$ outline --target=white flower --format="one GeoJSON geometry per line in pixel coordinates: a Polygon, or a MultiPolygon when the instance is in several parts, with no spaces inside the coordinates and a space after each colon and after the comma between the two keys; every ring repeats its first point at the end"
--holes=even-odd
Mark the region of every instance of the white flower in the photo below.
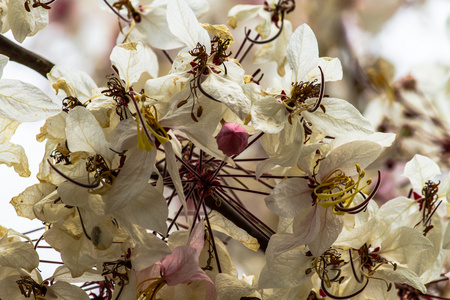
{"type": "Polygon", "coordinates": [[[228,14],[228,18],[227,23],[231,28],[235,29],[239,22],[246,20],[251,19],[257,16],[261,17],[262,19],[258,24],[255,29],[262,38],[264,40],[270,35],[273,18],[280,18],[279,11],[277,11],[276,6],[281,1],[275,0],[265,1],[265,5],[237,5],[231,8],[228,14]]]}
{"type": "Polygon", "coordinates": [[[331,246],[341,232],[343,225],[343,208],[350,208],[355,197],[361,190],[360,182],[364,176],[364,168],[376,159],[380,153],[381,147],[375,143],[363,141],[359,141],[342,145],[334,150],[320,162],[318,171],[313,170],[312,176],[308,179],[298,178],[292,178],[284,180],[277,184],[271,193],[265,200],[268,207],[279,216],[287,218],[294,218],[293,225],[294,230],[292,235],[279,243],[275,249],[275,253],[284,252],[301,245],[307,245],[313,255],[319,255],[331,246]]]}
{"type": "Polygon", "coordinates": [[[2,19],[0,26],[1,32],[4,33],[11,30],[15,39],[20,43],[22,43],[26,37],[33,36],[39,31],[47,26],[48,22],[48,9],[43,5],[33,7],[32,1],[28,0],[23,1],[21,0],[8,0],[10,1],[0,1],[0,16],[2,19]]]}
{"type": "Polygon", "coordinates": [[[360,295],[355,295],[353,299],[365,299],[365,295],[378,294],[384,299],[395,299],[395,290],[392,285],[394,283],[405,283],[417,289],[422,293],[426,293],[426,288],[416,273],[412,270],[417,262],[421,260],[428,255],[428,251],[433,247],[432,243],[419,232],[409,227],[399,227],[393,230],[383,231],[379,226],[384,227],[383,223],[375,223],[371,228],[372,233],[368,238],[361,235],[361,233],[365,236],[364,232],[355,231],[353,236],[354,240],[350,242],[340,243],[335,244],[336,247],[351,247],[348,251],[350,263],[346,265],[347,272],[352,274],[344,284],[344,287],[338,287],[343,295],[349,295],[357,291],[361,291],[360,295]],[[380,232],[384,232],[384,234],[380,236],[380,232]]]}

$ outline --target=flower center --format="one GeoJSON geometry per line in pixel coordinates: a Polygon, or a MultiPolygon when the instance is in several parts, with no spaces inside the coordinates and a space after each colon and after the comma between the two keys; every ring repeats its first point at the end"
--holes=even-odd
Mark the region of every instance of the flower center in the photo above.
{"type": "Polygon", "coordinates": [[[373,276],[378,268],[386,264],[391,264],[395,271],[397,268],[397,264],[384,258],[377,253],[380,251],[380,247],[370,248],[370,245],[365,244],[357,251],[360,257],[360,261],[361,265],[360,268],[360,272],[362,276],[360,280],[359,280],[354,267],[351,252],[353,250],[349,250],[352,269],[356,279],[361,282],[363,277],[367,277],[367,280],[372,279],[376,279],[381,280],[385,282],[387,286],[388,293],[392,287],[392,282],[389,282],[383,278],[373,276]]]}
{"type": "MultiPolygon", "coordinates": [[[[121,120],[127,119],[127,113],[126,108],[130,102],[129,97],[129,93],[125,90],[124,84],[122,80],[112,75],[108,77],[107,87],[109,87],[101,92],[108,97],[112,97],[116,104],[116,112],[120,119],[121,120]]],[[[116,71],[117,70],[114,65],[113,67],[116,71]]],[[[118,71],[115,72],[118,74],[118,71]]]]}
{"type": "Polygon", "coordinates": [[[30,276],[26,275],[27,276],[21,276],[21,279],[16,281],[18,285],[22,295],[26,298],[31,298],[32,294],[37,299],[41,296],[45,296],[47,292],[47,290],[46,286],[38,284],[37,282],[33,280],[30,276]]]}
{"type": "Polygon", "coordinates": [[[291,97],[287,97],[285,92],[283,89],[281,99],[282,103],[286,108],[289,114],[288,118],[288,122],[292,125],[292,117],[296,115],[300,115],[304,111],[314,112],[320,107],[325,114],[326,110],[325,107],[321,103],[324,96],[324,75],[320,66],[319,65],[319,69],[321,73],[321,85],[316,84],[317,79],[309,82],[305,82],[301,81],[300,82],[292,83],[291,97]],[[316,102],[312,106],[305,101],[311,98],[317,98],[316,102]]]}
{"type": "Polygon", "coordinates": [[[207,53],[205,46],[198,43],[196,47],[188,53],[195,58],[190,63],[192,69],[186,73],[195,75],[190,81],[190,93],[188,97],[177,104],[178,108],[186,104],[191,96],[196,100],[192,102],[191,111],[191,117],[193,121],[198,122],[198,118],[202,116],[203,108],[198,100],[197,89],[205,96],[214,101],[221,102],[209,94],[202,88],[201,84],[203,75],[209,75],[211,71],[218,74],[222,72],[219,68],[214,66],[223,65],[225,76],[227,73],[226,65],[223,64],[226,58],[231,55],[231,52],[227,54],[226,51],[232,41],[228,39],[223,40],[216,36],[211,41],[211,53],[207,53]],[[194,113],[194,109],[197,102],[197,110],[195,115],[194,113]]]}
{"type": "Polygon", "coordinates": [[[365,171],[361,169],[357,163],[356,168],[358,176],[356,181],[352,178],[348,176],[340,169],[334,171],[324,178],[321,184],[317,185],[314,189],[314,194],[316,197],[316,203],[326,208],[333,207],[333,212],[339,215],[343,215],[344,213],[335,209],[334,205],[340,204],[345,208],[349,208],[357,194],[367,186],[371,184],[372,179],[367,179],[365,186],[360,187],[360,182],[365,175],[365,171]]]}
{"type": "Polygon", "coordinates": [[[341,254],[335,249],[331,248],[326,251],[320,256],[315,258],[312,263],[314,268],[307,269],[306,272],[308,274],[314,269],[322,282],[329,288],[332,282],[339,282],[344,279],[341,275],[340,267],[346,264],[342,258],[341,260],[341,254]]]}
{"type": "MultiPolygon", "coordinates": [[[[417,200],[419,204],[419,210],[422,211],[422,216],[423,216],[421,221],[424,229],[423,232],[424,236],[434,227],[431,223],[433,215],[442,202],[438,200],[439,196],[438,193],[439,189],[438,187],[441,182],[435,183],[430,180],[425,183],[425,185],[422,190],[423,197],[421,197],[417,200]]],[[[414,226],[419,226],[420,222],[419,223],[414,226]]]]}

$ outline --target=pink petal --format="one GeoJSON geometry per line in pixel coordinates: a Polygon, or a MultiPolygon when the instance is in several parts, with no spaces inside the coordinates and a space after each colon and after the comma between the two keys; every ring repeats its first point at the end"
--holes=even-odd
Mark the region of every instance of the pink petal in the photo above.
{"type": "Polygon", "coordinates": [[[198,259],[197,250],[189,246],[179,246],[174,249],[172,253],[164,258],[161,263],[162,265],[163,277],[166,281],[169,286],[178,285],[176,284],[184,283],[186,279],[191,278],[196,272],[198,268],[198,259]]]}
{"type": "MultiPolygon", "coordinates": [[[[145,280],[151,278],[155,278],[160,277],[161,266],[162,267],[160,262],[158,262],[153,265],[145,269],[135,272],[136,281],[137,283],[141,283],[145,280]]],[[[153,281],[148,281],[144,283],[140,286],[140,290],[145,290],[152,282],[153,281]]]]}
{"type": "Polygon", "coordinates": [[[201,251],[202,251],[205,239],[205,231],[204,233],[205,228],[203,219],[196,224],[196,225],[190,234],[187,244],[187,246],[189,246],[197,250],[198,258],[200,255],[201,251]]]}

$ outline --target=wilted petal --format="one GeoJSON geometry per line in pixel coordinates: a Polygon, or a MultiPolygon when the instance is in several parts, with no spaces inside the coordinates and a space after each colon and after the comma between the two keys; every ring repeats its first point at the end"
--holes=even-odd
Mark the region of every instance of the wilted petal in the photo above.
{"type": "Polygon", "coordinates": [[[59,197],[59,196],[56,190],[55,191],[46,196],[45,198],[35,204],[33,208],[34,209],[34,213],[38,219],[44,222],[53,223],[59,222],[69,215],[73,213],[74,208],[68,208],[64,203],[56,201],[59,197]]]}
{"type": "Polygon", "coordinates": [[[0,144],[2,144],[8,142],[14,134],[20,123],[6,118],[0,117],[0,144]]]}
{"type": "Polygon", "coordinates": [[[211,226],[211,229],[223,233],[240,242],[245,246],[251,250],[256,251],[260,246],[256,238],[255,238],[250,235],[244,230],[237,226],[218,212],[214,210],[208,215],[211,226]]]}
{"type": "Polygon", "coordinates": [[[43,182],[31,186],[27,188],[21,193],[17,196],[12,198],[11,203],[14,207],[18,216],[25,217],[31,220],[35,219],[36,217],[34,213],[34,204],[41,200],[55,190],[56,186],[50,183],[43,182]]]}
{"type": "Polygon", "coordinates": [[[39,265],[39,257],[32,243],[27,243],[13,237],[17,236],[24,237],[24,236],[10,229],[4,234],[0,240],[0,266],[5,267],[17,268],[18,269],[22,268],[30,272],[39,265]]]}
{"type": "MultiPolygon", "coordinates": [[[[91,77],[86,73],[73,67],[57,65],[52,68],[51,72],[47,74],[47,76],[51,84],[53,84],[58,81],[58,79],[62,78],[74,89],[79,100],[83,103],[88,100],[92,97],[92,90],[98,87],[97,86],[91,77]]],[[[66,97],[63,95],[59,95],[61,99],[66,97]]]]}
{"type": "Polygon", "coordinates": [[[10,143],[11,142],[7,142],[0,145],[0,164],[4,164],[10,167],[12,166],[17,173],[22,177],[28,177],[32,174],[29,169],[28,160],[24,150],[22,146],[10,143]]]}

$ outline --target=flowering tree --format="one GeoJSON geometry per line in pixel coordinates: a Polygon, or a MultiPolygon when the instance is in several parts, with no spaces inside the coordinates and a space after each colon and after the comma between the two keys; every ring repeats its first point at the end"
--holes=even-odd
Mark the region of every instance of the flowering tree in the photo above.
{"type": "MultiPolygon", "coordinates": [[[[340,59],[320,56],[316,35],[306,23],[294,28],[288,18],[297,5],[294,0],[267,1],[259,5],[236,5],[228,13],[228,25],[199,23],[198,19],[209,10],[207,0],[121,0],[113,3],[105,1],[100,4],[119,18],[120,36],[109,57],[113,73],[106,76],[106,86],[100,86],[86,73],[71,67],[56,65],[1,37],[1,70],[11,60],[27,65],[46,77],[60,101],[56,103],[45,93],[29,83],[7,79],[0,79],[0,162],[12,167],[21,176],[31,176],[24,148],[9,141],[20,123],[46,120],[36,139],[45,143],[45,153],[39,167],[38,183],[27,188],[11,201],[19,216],[43,221],[46,230],[37,241],[12,229],[0,228],[0,299],[324,299],[445,299],[445,291],[438,291],[437,283],[445,280],[446,250],[450,248],[446,206],[450,181],[431,158],[418,154],[405,164],[403,174],[410,182],[410,194],[388,198],[381,165],[402,159],[389,156],[389,147],[400,144],[408,136],[399,130],[407,125],[393,122],[396,112],[427,124],[420,130],[431,130],[430,125],[448,129],[448,124],[417,106],[423,94],[411,76],[378,92],[390,96],[389,108],[377,129],[350,102],[326,93],[326,82],[341,81],[343,74],[340,59]],[[227,241],[231,237],[252,251],[264,251],[266,261],[259,274],[239,277],[233,258],[228,254],[227,241]],[[278,74],[271,77],[269,86],[262,86],[260,70],[245,70],[242,63],[253,46],[261,44],[254,61],[276,63],[278,74]],[[61,264],[50,278],[41,278],[38,249],[44,242],[60,253],[61,264]],[[260,200],[279,218],[276,228],[270,228],[242,198],[245,193],[260,200]],[[261,20],[254,29],[245,29],[244,41],[235,41],[230,29],[242,29],[241,23],[254,18],[261,20]],[[159,75],[156,51],[164,53],[172,66],[167,74],[159,75]],[[259,146],[262,154],[255,158],[248,154],[259,146]],[[384,194],[383,203],[374,201],[384,194]]],[[[19,44],[47,25],[49,10],[59,1],[0,0],[1,32],[10,30],[19,44]]],[[[450,152],[448,135],[431,140],[444,160],[450,152]]],[[[378,69],[367,74],[368,82],[388,83],[390,79],[378,69]]],[[[445,103],[448,93],[435,96],[445,103]]]]}

